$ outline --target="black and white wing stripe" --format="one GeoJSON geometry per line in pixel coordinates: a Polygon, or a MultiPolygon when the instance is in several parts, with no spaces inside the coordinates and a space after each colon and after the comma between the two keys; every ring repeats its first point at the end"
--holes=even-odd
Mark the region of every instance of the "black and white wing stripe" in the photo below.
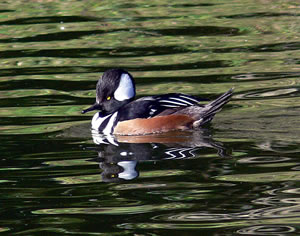
{"type": "Polygon", "coordinates": [[[196,97],[191,96],[182,94],[167,94],[165,95],[157,96],[157,101],[161,106],[171,108],[176,108],[184,106],[190,106],[198,104],[201,100],[196,98],[196,97]]]}
{"type": "Polygon", "coordinates": [[[199,99],[195,97],[183,94],[177,93],[171,93],[169,94],[159,95],[143,97],[136,100],[124,106],[119,112],[118,121],[122,121],[127,120],[139,118],[149,118],[154,117],[168,110],[174,110],[186,107],[198,104],[196,105],[202,106],[198,103],[205,100],[199,99]]]}

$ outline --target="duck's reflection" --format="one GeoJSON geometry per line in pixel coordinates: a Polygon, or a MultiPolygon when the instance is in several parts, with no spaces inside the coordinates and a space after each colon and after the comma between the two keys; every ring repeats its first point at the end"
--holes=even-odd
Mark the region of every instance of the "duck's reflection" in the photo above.
{"type": "Polygon", "coordinates": [[[142,136],[105,136],[101,134],[93,132],[92,134],[94,143],[97,144],[99,166],[103,171],[101,175],[104,182],[114,182],[122,180],[131,180],[137,178],[139,174],[137,167],[137,163],[143,161],[154,161],[172,159],[181,159],[192,158],[197,155],[197,151],[205,149],[211,149],[218,153],[218,155],[222,157],[226,156],[226,151],[222,143],[213,140],[207,130],[201,130],[201,132],[174,132],[166,134],[161,134],[142,136]]]}

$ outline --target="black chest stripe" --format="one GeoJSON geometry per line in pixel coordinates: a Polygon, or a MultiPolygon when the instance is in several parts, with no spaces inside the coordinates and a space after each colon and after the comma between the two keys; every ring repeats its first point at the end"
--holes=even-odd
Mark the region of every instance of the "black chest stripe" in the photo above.
{"type": "Polygon", "coordinates": [[[106,127],[111,117],[112,116],[108,116],[100,125],[98,129],[98,131],[102,132],[106,127]]]}

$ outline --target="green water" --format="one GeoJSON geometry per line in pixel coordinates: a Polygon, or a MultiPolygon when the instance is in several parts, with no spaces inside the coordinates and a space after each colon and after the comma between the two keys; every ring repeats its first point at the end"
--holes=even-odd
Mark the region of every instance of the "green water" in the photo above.
{"type": "Polygon", "coordinates": [[[300,139],[300,37],[300,9],[298,1],[239,0],[183,1],[58,1],[8,1],[0,3],[0,171],[0,232],[7,235],[184,235],[297,235],[300,231],[300,171],[299,149],[300,139]],[[95,102],[95,84],[104,70],[122,66],[135,77],[138,96],[175,92],[186,93],[212,99],[231,88],[235,88],[233,99],[215,118],[211,125],[198,132],[174,132],[167,134],[133,137],[116,137],[110,140],[90,132],[91,114],[81,115],[80,111],[95,102]]]}

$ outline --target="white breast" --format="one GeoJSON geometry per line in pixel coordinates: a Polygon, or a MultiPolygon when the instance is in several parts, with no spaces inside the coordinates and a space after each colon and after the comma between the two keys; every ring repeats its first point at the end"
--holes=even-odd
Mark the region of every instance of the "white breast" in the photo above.
{"type": "Polygon", "coordinates": [[[113,133],[114,124],[117,117],[118,112],[113,113],[106,116],[101,116],[100,114],[102,113],[98,112],[93,116],[93,118],[91,124],[92,125],[92,129],[97,130],[107,135],[113,133]],[[103,122],[107,121],[108,119],[108,122],[103,130],[99,130],[99,128],[103,122]]]}

